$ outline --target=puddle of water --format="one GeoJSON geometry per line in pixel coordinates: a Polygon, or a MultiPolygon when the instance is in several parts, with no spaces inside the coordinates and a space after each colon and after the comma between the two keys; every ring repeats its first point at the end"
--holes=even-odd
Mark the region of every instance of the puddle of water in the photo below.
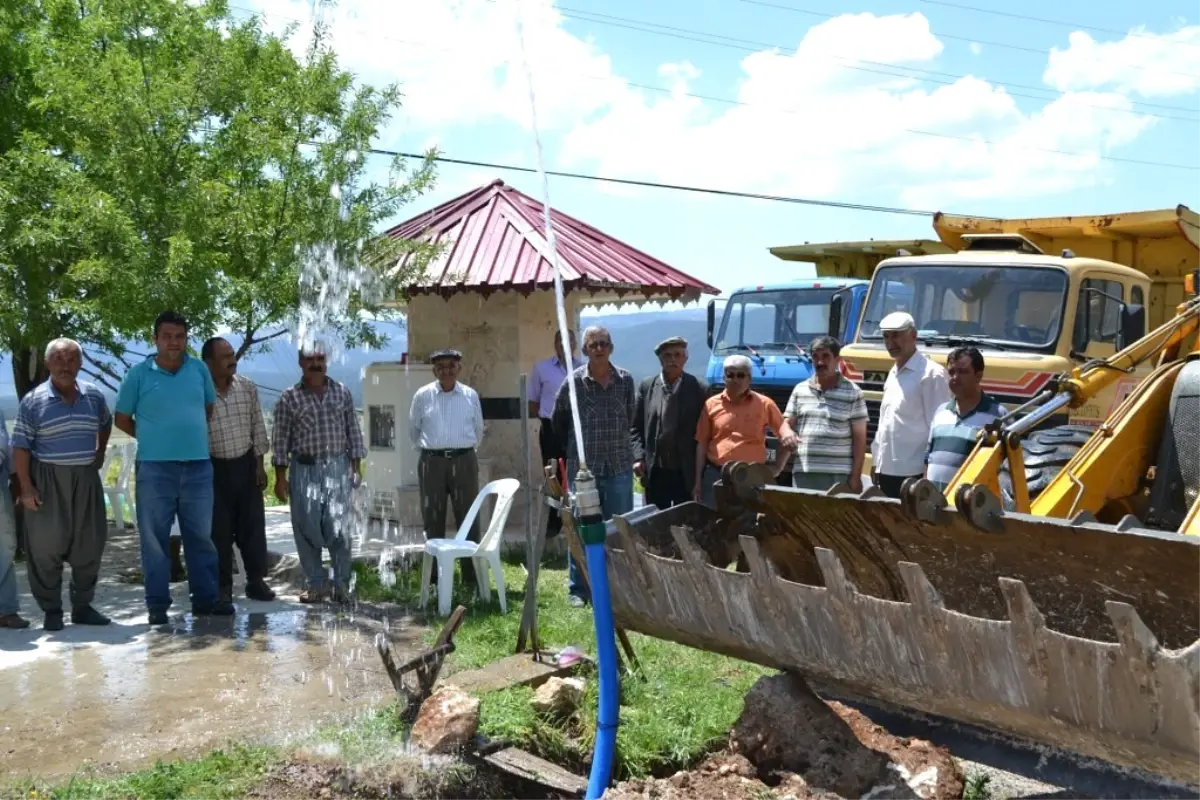
{"type": "MultiPolygon", "coordinates": [[[[382,623],[316,608],[266,614],[240,614],[231,620],[182,616],[169,630],[157,631],[122,647],[77,647],[52,660],[43,660],[0,671],[0,730],[4,730],[4,746],[0,748],[0,772],[15,778],[32,773],[45,777],[66,776],[90,764],[112,764],[134,770],[159,758],[170,759],[204,751],[234,738],[250,741],[282,741],[343,717],[366,712],[392,701],[395,693],[375,652],[374,640],[382,623]]],[[[388,627],[397,651],[418,647],[419,629],[393,621],[388,627]]]]}

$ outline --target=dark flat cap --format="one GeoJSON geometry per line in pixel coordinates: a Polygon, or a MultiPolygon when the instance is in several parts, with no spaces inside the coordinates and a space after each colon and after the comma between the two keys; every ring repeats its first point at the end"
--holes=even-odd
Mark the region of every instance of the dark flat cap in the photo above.
{"type": "Polygon", "coordinates": [[[688,348],[688,343],[685,338],[679,336],[675,336],[666,339],[660,342],[656,346],[654,351],[656,355],[660,354],[663,350],[669,347],[679,347],[688,348]]]}
{"type": "Polygon", "coordinates": [[[461,361],[463,357],[460,351],[452,349],[442,349],[431,354],[430,358],[430,362],[445,359],[449,359],[457,361],[461,361]]]}

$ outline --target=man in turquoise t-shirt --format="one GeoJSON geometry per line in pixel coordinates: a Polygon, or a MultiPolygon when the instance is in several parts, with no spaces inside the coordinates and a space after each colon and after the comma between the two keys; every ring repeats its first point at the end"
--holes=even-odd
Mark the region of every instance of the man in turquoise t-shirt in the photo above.
{"type": "Polygon", "coordinates": [[[233,615],[233,603],[218,599],[218,555],[211,539],[213,480],[208,439],[208,422],[217,396],[210,372],[202,361],[187,355],[187,321],[172,310],[158,315],[153,329],[157,353],[132,368],[123,379],[114,409],[116,427],[138,440],[136,472],[136,506],[146,601],[151,625],[167,624],[167,610],[172,603],[169,580],[171,564],[167,549],[173,522],[178,516],[194,614],[233,615]]]}

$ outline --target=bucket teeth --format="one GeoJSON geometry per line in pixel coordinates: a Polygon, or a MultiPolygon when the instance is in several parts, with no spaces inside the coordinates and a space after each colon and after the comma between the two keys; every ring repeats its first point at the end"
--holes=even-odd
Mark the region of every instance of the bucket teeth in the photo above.
{"type": "Polygon", "coordinates": [[[1200,784],[1200,589],[1200,540],[1142,530],[1122,532],[1095,522],[1073,528],[1069,521],[1001,514],[988,490],[972,486],[953,507],[938,503],[923,481],[913,481],[901,501],[741,484],[756,491],[745,510],[759,522],[747,530],[694,503],[631,519],[616,518],[617,534],[609,542],[614,614],[624,628],[806,675],[831,691],[930,714],[1192,784],[1200,784]],[[727,568],[727,553],[741,555],[742,572],[727,568]],[[927,524],[931,509],[939,523],[927,524]]]}

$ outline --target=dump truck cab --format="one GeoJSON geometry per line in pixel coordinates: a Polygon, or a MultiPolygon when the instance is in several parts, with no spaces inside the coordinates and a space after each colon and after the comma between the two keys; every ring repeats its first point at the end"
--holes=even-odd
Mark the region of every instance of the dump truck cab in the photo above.
{"type": "MultiPolygon", "coordinates": [[[[794,386],[812,376],[813,369],[809,349],[812,340],[831,331],[830,309],[836,297],[841,314],[836,326],[839,342],[852,336],[862,311],[868,285],[866,280],[834,278],[805,280],[740,288],[730,295],[718,319],[718,301],[710,301],[708,308],[708,344],[712,353],[705,373],[712,395],[723,391],[723,362],[729,355],[746,355],[753,365],[752,389],[769,397],[784,411],[794,386]]],[[[774,460],[779,440],[773,435],[767,438],[768,460],[774,460]]],[[[790,463],[779,478],[790,483],[790,463]]]]}
{"type": "MultiPolygon", "coordinates": [[[[1146,333],[1145,305],[1151,283],[1143,273],[1111,262],[1044,253],[1020,235],[970,235],[963,252],[944,255],[901,257],[884,260],[877,266],[857,336],[843,351],[843,372],[866,392],[870,416],[869,438],[874,439],[884,382],[893,363],[884,346],[879,322],[892,311],[907,311],[916,320],[920,350],[942,365],[953,348],[973,345],[983,353],[986,365],[984,389],[1011,408],[1022,404],[1042,390],[1052,377],[1086,360],[1108,356],[1146,333]]],[[[1134,372],[1115,392],[1048,424],[1098,425],[1143,375],[1134,372]]]]}

